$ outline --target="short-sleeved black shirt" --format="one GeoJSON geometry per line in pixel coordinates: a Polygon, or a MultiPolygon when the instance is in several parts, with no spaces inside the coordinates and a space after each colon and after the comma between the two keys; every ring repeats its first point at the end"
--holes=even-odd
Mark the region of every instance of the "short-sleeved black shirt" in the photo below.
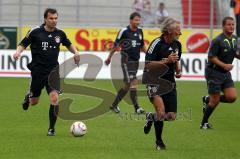
{"type": "MultiPolygon", "coordinates": [[[[160,61],[165,59],[168,58],[169,55],[174,52],[174,53],[178,53],[179,59],[180,60],[182,52],[182,46],[180,42],[176,40],[175,40],[171,43],[170,44],[166,43],[163,37],[164,36],[161,36],[152,41],[152,42],[149,47],[146,54],[145,59],[146,62],[153,61],[160,61]]],[[[174,63],[169,63],[171,64],[167,64],[167,65],[169,68],[166,74],[161,77],[162,78],[168,80],[172,82],[175,82],[175,78],[174,77],[176,64],[174,63]]]]}
{"type": "Polygon", "coordinates": [[[30,46],[32,57],[31,67],[31,71],[36,70],[36,68],[38,68],[37,70],[47,70],[51,71],[54,67],[58,66],[58,57],[60,49],[60,44],[62,44],[68,48],[71,44],[70,40],[67,37],[64,31],[61,30],[56,28],[53,32],[49,32],[45,30],[44,25],[41,25],[41,26],[31,29],[27,34],[25,38],[21,41],[19,45],[26,47],[30,46]]]}
{"type": "Polygon", "coordinates": [[[120,46],[121,48],[121,54],[123,55],[127,55],[128,57],[128,61],[138,61],[140,57],[140,50],[144,45],[144,39],[143,32],[141,28],[137,28],[137,30],[135,31],[131,30],[129,25],[127,27],[120,30],[115,41],[115,46],[120,46]]]}
{"type": "MultiPolygon", "coordinates": [[[[210,48],[208,54],[209,57],[214,56],[218,57],[219,60],[227,64],[232,64],[233,61],[235,56],[236,56],[237,46],[237,38],[238,37],[234,36],[230,39],[228,38],[222,33],[214,39],[212,40],[210,48]]],[[[224,69],[216,65],[209,61],[208,60],[207,67],[215,69],[221,72],[227,72],[224,69]]]]}

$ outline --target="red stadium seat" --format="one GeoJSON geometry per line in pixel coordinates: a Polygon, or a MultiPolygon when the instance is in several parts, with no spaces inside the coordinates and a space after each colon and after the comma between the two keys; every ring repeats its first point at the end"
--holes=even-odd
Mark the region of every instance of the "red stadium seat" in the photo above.
{"type": "MultiPolygon", "coordinates": [[[[205,28],[210,26],[210,1],[212,0],[192,0],[192,5],[191,24],[193,28],[195,27],[199,28],[200,27],[205,28]]],[[[182,0],[182,7],[184,19],[184,26],[188,26],[189,14],[189,0],[182,0]]],[[[217,10],[216,9],[216,5],[214,5],[214,26],[216,26],[217,22],[217,18],[216,14],[217,10]]]]}

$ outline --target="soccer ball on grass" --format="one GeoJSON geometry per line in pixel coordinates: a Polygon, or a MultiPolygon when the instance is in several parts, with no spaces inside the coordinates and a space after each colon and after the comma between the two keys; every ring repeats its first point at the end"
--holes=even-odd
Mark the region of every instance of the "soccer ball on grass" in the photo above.
{"type": "Polygon", "coordinates": [[[87,129],[86,125],[82,122],[81,121],[77,121],[73,123],[70,128],[70,132],[71,132],[73,136],[78,137],[85,135],[87,133],[87,129]]]}

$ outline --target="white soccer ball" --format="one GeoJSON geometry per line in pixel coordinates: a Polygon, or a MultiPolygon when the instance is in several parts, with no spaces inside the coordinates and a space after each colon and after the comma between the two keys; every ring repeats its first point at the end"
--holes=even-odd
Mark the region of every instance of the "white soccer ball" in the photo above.
{"type": "Polygon", "coordinates": [[[85,135],[87,133],[87,129],[86,125],[82,122],[80,121],[76,121],[78,122],[75,122],[71,125],[70,130],[70,131],[73,135],[73,136],[77,137],[85,135]]]}

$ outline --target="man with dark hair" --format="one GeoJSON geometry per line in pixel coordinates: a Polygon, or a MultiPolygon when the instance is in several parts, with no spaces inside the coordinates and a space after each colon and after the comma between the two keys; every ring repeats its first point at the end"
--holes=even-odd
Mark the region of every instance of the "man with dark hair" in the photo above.
{"type": "Polygon", "coordinates": [[[147,120],[144,126],[144,133],[147,134],[150,132],[152,124],[154,123],[155,132],[156,140],[156,150],[165,150],[166,148],[162,138],[162,135],[164,120],[171,121],[176,119],[177,105],[177,95],[175,77],[180,79],[181,75],[180,60],[182,52],[182,48],[181,43],[177,40],[181,34],[180,23],[172,18],[167,17],[162,24],[161,32],[162,34],[161,36],[152,41],[147,51],[145,59],[145,66],[144,70],[143,79],[147,85],[147,92],[149,99],[153,105],[155,109],[156,113],[152,113],[150,112],[145,115],[147,120]],[[166,67],[168,69],[162,69],[166,67]],[[164,70],[166,71],[159,71],[164,70]]]}
{"type": "Polygon", "coordinates": [[[22,105],[24,110],[28,109],[30,104],[35,105],[39,102],[39,97],[41,94],[41,90],[45,87],[50,97],[49,122],[50,122],[48,131],[47,136],[55,136],[55,125],[57,118],[59,106],[58,105],[58,100],[60,88],[60,79],[56,78],[54,82],[54,86],[50,85],[48,79],[49,75],[53,70],[58,72],[58,68],[59,64],[58,61],[58,57],[60,49],[60,44],[66,46],[70,52],[74,53],[74,58],[75,64],[79,65],[80,58],[79,53],[66,36],[65,32],[61,30],[56,28],[58,17],[57,10],[49,8],[44,11],[44,24],[38,27],[32,28],[27,34],[25,38],[21,41],[16,50],[16,52],[13,56],[15,60],[19,59],[24,49],[30,45],[31,52],[32,56],[32,60],[30,64],[28,64],[28,68],[30,69],[32,78],[30,87],[30,91],[25,97],[24,101],[22,105]]]}
{"type": "Polygon", "coordinates": [[[219,102],[228,103],[233,103],[237,97],[237,93],[234,87],[234,83],[232,79],[230,71],[233,69],[232,63],[235,57],[239,59],[240,57],[239,53],[237,53],[237,36],[233,35],[235,26],[233,17],[225,17],[222,22],[222,26],[223,32],[218,36],[212,40],[210,48],[208,54],[208,62],[205,71],[205,75],[207,83],[209,96],[205,96],[202,98],[203,104],[203,113],[204,113],[200,127],[202,129],[211,129],[212,125],[208,123],[208,120],[215,108],[218,106],[219,102]],[[221,96],[221,91],[223,93],[221,96]]]}
{"type": "Polygon", "coordinates": [[[121,64],[124,77],[124,87],[119,90],[117,95],[114,101],[110,107],[115,113],[119,113],[120,111],[118,104],[127,93],[130,89],[130,97],[134,106],[135,112],[138,114],[144,113],[144,111],[139,105],[137,99],[137,79],[136,75],[138,70],[139,64],[140,53],[141,49],[144,53],[146,51],[144,43],[144,38],[142,29],[138,27],[140,23],[141,19],[141,17],[139,13],[135,12],[130,15],[130,23],[127,27],[120,30],[117,37],[115,41],[114,47],[111,50],[108,57],[105,62],[106,65],[109,65],[112,57],[117,48],[120,47],[121,49],[121,64]]]}
{"type": "MultiPolygon", "coordinates": [[[[57,14],[58,17],[58,13],[56,9],[51,8],[47,8],[44,12],[44,18],[45,20],[48,16],[48,13],[55,14],[57,14]]],[[[45,21],[44,22],[45,24],[45,21]]]]}

